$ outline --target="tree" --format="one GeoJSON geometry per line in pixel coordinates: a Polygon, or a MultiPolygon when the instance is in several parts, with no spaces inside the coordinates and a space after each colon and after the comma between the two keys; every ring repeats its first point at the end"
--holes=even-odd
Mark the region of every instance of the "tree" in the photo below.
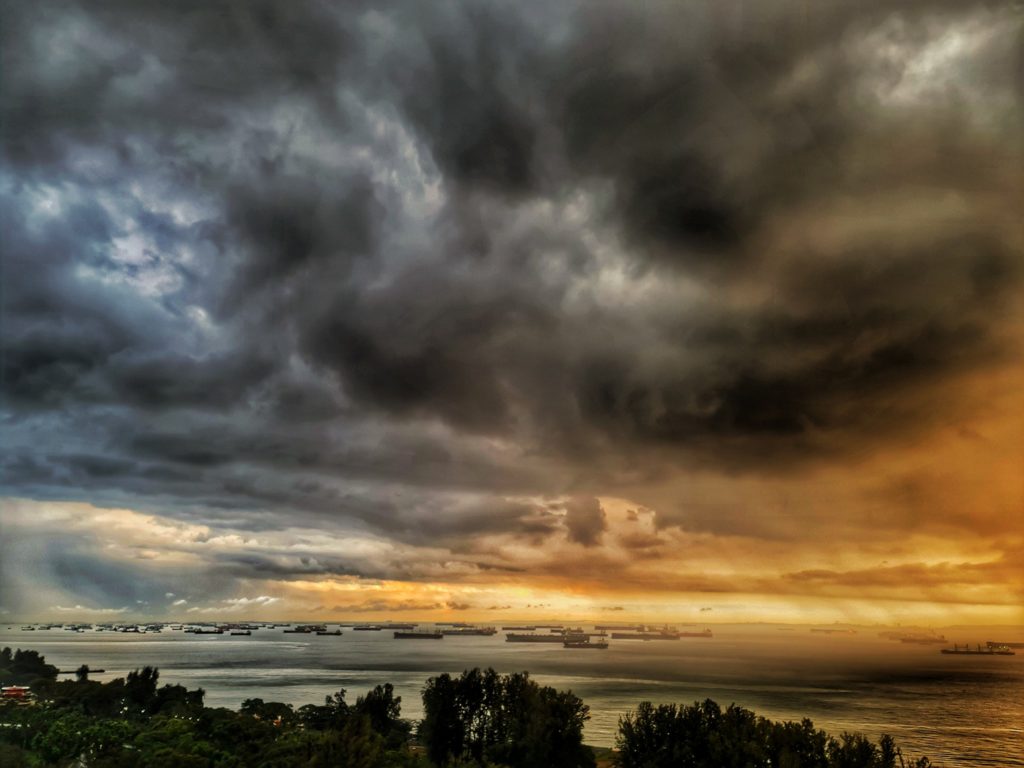
{"type": "Polygon", "coordinates": [[[516,768],[529,768],[540,765],[556,765],[562,768],[586,768],[594,765],[593,754],[582,744],[582,728],[589,715],[588,707],[572,693],[539,686],[524,673],[506,676],[499,675],[492,669],[484,670],[474,669],[465,671],[457,680],[446,674],[429,679],[423,692],[424,716],[419,733],[431,759],[438,765],[463,762],[478,766],[495,763],[516,768]]]}
{"type": "MultiPolygon", "coordinates": [[[[714,701],[706,700],[689,706],[640,704],[637,709],[621,718],[616,744],[618,749],[617,764],[620,768],[895,768],[897,759],[903,759],[892,738],[884,735],[877,745],[862,735],[843,733],[838,740],[813,727],[812,721],[776,723],[733,704],[723,711],[714,701]]],[[[914,763],[914,768],[924,768],[929,764],[925,760],[914,763]]]]}
{"type": "Polygon", "coordinates": [[[241,713],[269,723],[285,725],[290,724],[296,720],[296,715],[293,709],[292,705],[279,702],[265,702],[260,697],[243,701],[240,711],[241,713]]]}
{"type": "Polygon", "coordinates": [[[394,687],[390,682],[382,686],[378,685],[363,696],[358,697],[353,710],[359,716],[367,718],[372,729],[384,738],[388,746],[394,748],[399,746],[407,740],[410,730],[409,724],[401,719],[401,696],[394,696],[394,687]]]}
{"type": "Polygon", "coordinates": [[[124,684],[125,701],[128,708],[144,714],[152,704],[156,694],[156,689],[159,676],[158,668],[147,666],[141,669],[137,669],[129,673],[124,684]]]}
{"type": "Polygon", "coordinates": [[[451,759],[463,753],[466,734],[459,707],[457,686],[451,676],[446,673],[429,679],[422,692],[424,715],[419,727],[419,737],[426,746],[429,759],[438,766],[446,765],[451,759]]]}
{"type": "Polygon", "coordinates": [[[0,679],[6,685],[31,685],[42,681],[55,680],[58,673],[57,667],[46,663],[44,657],[36,651],[19,649],[13,652],[6,646],[0,653],[0,679]]]}

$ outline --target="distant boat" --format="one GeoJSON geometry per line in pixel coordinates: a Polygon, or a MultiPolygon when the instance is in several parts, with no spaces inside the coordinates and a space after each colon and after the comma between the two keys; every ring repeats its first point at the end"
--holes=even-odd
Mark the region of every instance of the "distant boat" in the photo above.
{"type": "Polygon", "coordinates": [[[343,634],[341,630],[339,629],[332,631],[323,630],[319,630],[315,633],[319,636],[340,636],[343,634]]]}
{"type": "Polygon", "coordinates": [[[230,634],[232,636],[251,636],[252,632],[249,630],[242,630],[240,631],[231,631],[230,634]]]}
{"type": "Polygon", "coordinates": [[[492,627],[455,627],[442,630],[442,634],[456,636],[492,636],[498,631],[492,627]]]}
{"type": "Polygon", "coordinates": [[[506,642],[537,643],[563,643],[568,640],[580,640],[580,637],[555,634],[506,633],[506,642]]]}
{"type": "Polygon", "coordinates": [[[284,629],[282,633],[289,633],[312,634],[316,632],[326,631],[326,625],[299,625],[292,629],[284,629]]]}
{"type": "Polygon", "coordinates": [[[609,646],[608,642],[603,640],[592,641],[589,638],[584,640],[565,640],[563,643],[563,647],[570,649],[607,649],[609,646]]]}
{"type": "Polygon", "coordinates": [[[378,625],[357,625],[353,627],[353,631],[381,631],[382,627],[378,625]]]}
{"type": "Polygon", "coordinates": [[[1005,656],[1012,656],[1016,653],[1009,648],[1004,646],[990,646],[982,648],[979,643],[974,650],[969,645],[959,646],[955,644],[952,649],[946,648],[939,651],[943,654],[958,655],[973,655],[992,656],[996,655],[1005,656]]]}
{"type": "Polygon", "coordinates": [[[444,635],[440,632],[394,631],[394,639],[443,639],[444,635]]]}

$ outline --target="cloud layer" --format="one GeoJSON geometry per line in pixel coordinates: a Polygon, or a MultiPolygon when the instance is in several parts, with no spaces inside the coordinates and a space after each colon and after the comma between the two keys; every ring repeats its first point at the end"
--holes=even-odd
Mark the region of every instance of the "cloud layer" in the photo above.
{"type": "MultiPolygon", "coordinates": [[[[998,565],[1021,546],[1024,491],[1018,481],[1024,428],[1013,402],[1021,380],[1024,124],[1020,9],[1013,3],[765,3],[359,4],[201,3],[190,9],[111,1],[5,8],[2,110],[4,485],[7,495],[79,510],[122,507],[174,526],[200,526],[221,548],[206,547],[195,580],[231,577],[221,600],[275,599],[332,579],[533,589],[658,590],[668,582],[681,594],[727,591],[848,598],[850,589],[885,590],[911,570],[933,586],[906,599],[943,602],[979,573],[1019,596],[1021,577],[998,565]],[[997,563],[980,570],[938,563],[997,563]],[[287,535],[307,543],[287,554],[287,535]],[[834,567],[841,542],[850,562],[834,567]],[[619,520],[606,500],[624,500],[619,520]]],[[[55,604],[117,608],[191,594],[186,577],[100,556],[101,536],[55,531],[38,568],[55,604]]],[[[0,541],[0,606],[38,605],[12,564],[22,560],[0,541]]],[[[349,607],[462,605],[465,594],[415,595],[334,600],[349,607]]],[[[8,502],[4,538],[29,531],[18,503],[8,502]]],[[[172,563],[177,550],[165,542],[151,550],[172,563]]],[[[500,594],[482,594],[477,607],[508,603],[500,594]]]]}

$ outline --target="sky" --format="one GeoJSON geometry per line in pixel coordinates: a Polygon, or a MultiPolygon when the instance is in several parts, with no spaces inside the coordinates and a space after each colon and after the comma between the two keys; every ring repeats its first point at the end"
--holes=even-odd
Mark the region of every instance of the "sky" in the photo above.
{"type": "Polygon", "coordinates": [[[507,622],[538,617],[700,623],[751,621],[1024,625],[1024,10],[1019,2],[915,1],[500,2],[132,1],[3,3],[0,107],[2,240],[0,462],[0,616],[16,620],[400,619],[507,622]]]}

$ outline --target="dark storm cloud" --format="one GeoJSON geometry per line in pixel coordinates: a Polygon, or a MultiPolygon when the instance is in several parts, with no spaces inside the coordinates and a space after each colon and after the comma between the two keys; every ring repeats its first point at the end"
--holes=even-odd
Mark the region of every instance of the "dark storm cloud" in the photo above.
{"type": "Polygon", "coordinates": [[[782,451],[809,452],[822,446],[809,440],[813,433],[900,431],[923,418],[912,398],[894,406],[890,397],[957,372],[981,367],[1006,353],[1001,340],[993,335],[993,325],[1008,297],[1008,286],[1018,284],[1021,274],[1020,255],[987,234],[967,233],[953,239],[942,233],[906,249],[882,242],[848,255],[851,261],[825,267],[809,264],[777,281],[773,305],[755,313],[722,316],[709,320],[682,344],[700,346],[716,355],[715,371],[683,369],[644,379],[641,349],[626,359],[593,364],[587,373],[581,403],[587,415],[611,428],[657,441],[702,443],[713,449],[714,441],[734,438],[773,439],[782,451]]]}
{"type": "Polygon", "coordinates": [[[597,545],[607,527],[606,515],[598,499],[594,498],[576,498],[566,503],[565,523],[570,540],[586,547],[591,547],[597,545]]]}
{"type": "MultiPolygon", "coordinates": [[[[1002,329],[1021,279],[1021,226],[1005,210],[1021,183],[1007,168],[1020,159],[1021,112],[1013,40],[984,47],[966,74],[1012,96],[981,105],[984,126],[972,126],[960,101],[942,96],[922,111],[888,105],[886,93],[913,81],[911,59],[965,21],[1020,29],[1009,4],[849,3],[810,13],[804,4],[571,4],[545,9],[485,3],[366,7],[315,2],[197,3],[186,9],[144,2],[52,3],[29,9],[5,3],[2,88],[4,241],[3,370],[6,487],[31,496],[132,501],[178,515],[227,514],[258,527],[343,519],[405,542],[462,549],[478,534],[547,539],[562,530],[558,515],[498,496],[590,496],[615,491],[622,477],[662,476],[681,466],[789,471],[814,455],[841,456],[936,419],[929,401],[909,394],[999,363],[1008,352],[1002,329]],[[875,61],[878,40],[901,52],[895,60],[875,61]],[[866,203],[885,193],[884,227],[866,203]],[[915,203],[953,207],[921,220],[915,203]]],[[[600,505],[593,498],[565,519],[572,540],[593,547],[605,528],[600,505]]],[[[344,573],[344,561],[308,567],[344,573]]]]}

